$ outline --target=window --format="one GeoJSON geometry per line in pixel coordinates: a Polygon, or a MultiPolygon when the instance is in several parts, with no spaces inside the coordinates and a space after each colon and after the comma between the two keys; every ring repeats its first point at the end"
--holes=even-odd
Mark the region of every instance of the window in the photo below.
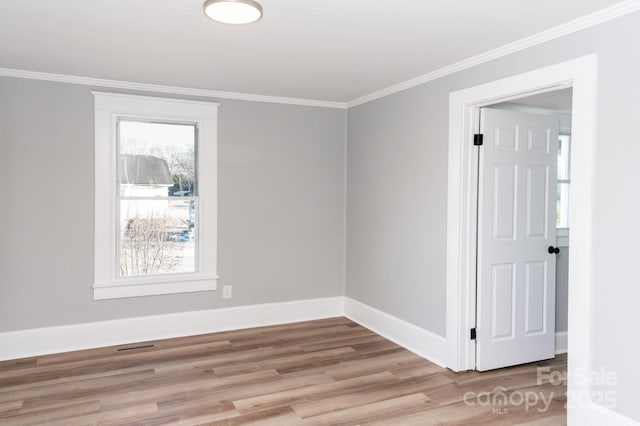
{"type": "Polygon", "coordinates": [[[118,216],[116,220],[119,277],[197,272],[196,250],[199,225],[197,210],[198,201],[196,164],[197,128],[196,123],[150,122],[127,118],[118,118],[116,123],[118,160],[117,167],[118,183],[116,208],[118,216]]]}
{"type": "Polygon", "coordinates": [[[95,100],[95,257],[94,299],[102,299],[211,290],[215,290],[217,282],[216,267],[216,166],[217,104],[212,103],[94,92],[95,100]]]}
{"type": "Polygon", "coordinates": [[[557,188],[557,208],[556,212],[557,224],[558,229],[569,229],[569,197],[570,175],[570,154],[571,136],[568,134],[559,134],[558,153],[557,188]]]}

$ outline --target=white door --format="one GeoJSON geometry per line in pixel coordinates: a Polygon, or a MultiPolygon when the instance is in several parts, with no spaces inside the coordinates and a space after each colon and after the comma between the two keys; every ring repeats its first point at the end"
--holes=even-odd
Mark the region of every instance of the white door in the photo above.
{"type": "Polygon", "coordinates": [[[556,242],[556,219],[558,118],[511,111],[483,108],[481,112],[481,132],[484,136],[483,145],[479,147],[478,249],[477,280],[476,369],[482,371],[555,357],[555,282],[556,254],[552,252],[556,242]]]}

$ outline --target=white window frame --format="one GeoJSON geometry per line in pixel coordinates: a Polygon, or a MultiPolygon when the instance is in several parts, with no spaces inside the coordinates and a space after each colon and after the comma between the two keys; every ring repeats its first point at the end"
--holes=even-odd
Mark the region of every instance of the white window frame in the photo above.
{"type": "MultiPolygon", "coordinates": [[[[557,179],[557,184],[563,183],[568,184],[571,188],[571,164],[572,144],[571,129],[560,129],[559,136],[568,136],[569,140],[568,153],[568,179],[557,179]]],[[[556,231],[557,237],[557,241],[556,245],[560,247],[569,247],[570,229],[570,223],[568,227],[558,227],[556,231]]],[[[570,199],[569,201],[568,210],[570,210],[570,199]]]]}
{"type": "Polygon", "coordinates": [[[217,144],[217,103],[99,92],[93,92],[95,104],[95,262],[93,290],[94,300],[217,290],[217,144]],[[198,270],[194,273],[159,274],[152,276],[120,277],[117,271],[117,205],[116,201],[117,187],[117,122],[119,118],[140,119],[197,123],[198,131],[198,149],[197,162],[199,199],[197,233],[198,270]]]}

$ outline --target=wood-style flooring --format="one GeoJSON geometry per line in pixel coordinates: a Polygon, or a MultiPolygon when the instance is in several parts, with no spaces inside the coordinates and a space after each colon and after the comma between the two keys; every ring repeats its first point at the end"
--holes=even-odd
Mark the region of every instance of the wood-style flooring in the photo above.
{"type": "Polygon", "coordinates": [[[557,379],[566,368],[566,357],[483,373],[474,372],[454,373],[431,363],[345,318],[323,320],[171,339],[0,362],[0,425],[134,425],[181,424],[239,425],[254,424],[277,425],[510,425],[562,425],[566,423],[564,384],[549,382],[548,377],[557,379]],[[538,367],[545,367],[543,381],[538,385],[538,367]]]}

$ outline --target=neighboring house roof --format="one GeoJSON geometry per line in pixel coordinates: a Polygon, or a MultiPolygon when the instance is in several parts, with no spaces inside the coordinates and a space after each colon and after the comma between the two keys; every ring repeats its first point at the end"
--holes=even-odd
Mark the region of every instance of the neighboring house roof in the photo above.
{"type": "Polygon", "coordinates": [[[149,155],[121,155],[119,165],[119,180],[121,184],[148,185],[165,185],[169,186],[173,185],[173,180],[167,163],[164,159],[149,155]]]}

